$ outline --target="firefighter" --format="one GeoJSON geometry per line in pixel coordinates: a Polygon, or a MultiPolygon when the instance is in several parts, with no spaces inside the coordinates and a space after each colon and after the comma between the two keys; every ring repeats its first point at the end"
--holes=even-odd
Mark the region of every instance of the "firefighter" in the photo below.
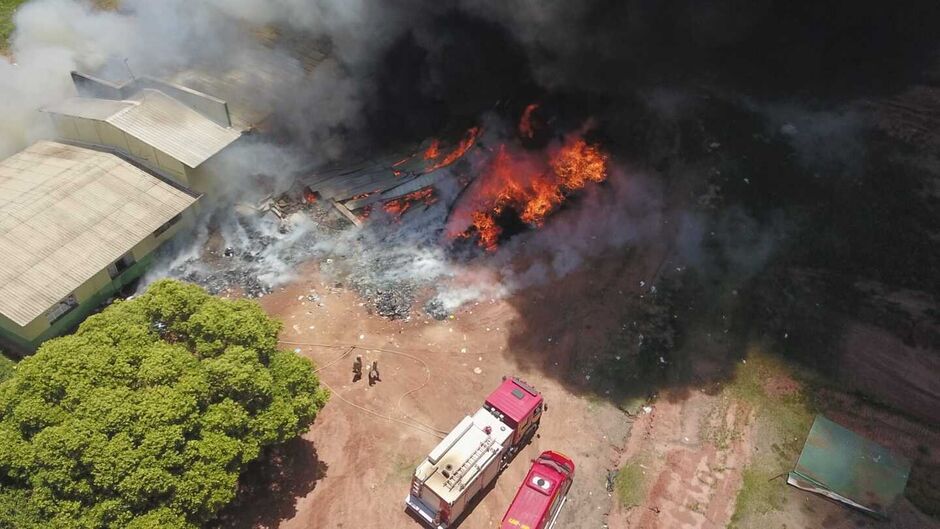
{"type": "Polygon", "coordinates": [[[372,386],[378,381],[381,381],[377,365],[377,361],[373,361],[370,369],[368,374],[369,378],[369,385],[372,386]]]}
{"type": "Polygon", "coordinates": [[[363,365],[361,356],[357,356],[352,367],[353,375],[353,382],[359,381],[362,377],[362,369],[363,365]]]}

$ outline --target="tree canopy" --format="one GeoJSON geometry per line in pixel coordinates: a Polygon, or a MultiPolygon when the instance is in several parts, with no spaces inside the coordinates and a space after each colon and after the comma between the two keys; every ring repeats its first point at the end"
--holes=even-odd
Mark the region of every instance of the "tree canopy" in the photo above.
{"type": "Polygon", "coordinates": [[[4,355],[2,350],[0,350],[0,382],[1,382],[13,376],[15,363],[4,355]]]}
{"type": "Polygon", "coordinates": [[[0,384],[0,528],[194,528],[209,520],[235,496],[238,476],[247,463],[260,457],[263,448],[283,442],[305,432],[329,397],[318,381],[309,360],[276,348],[280,323],[269,318],[256,303],[244,300],[232,301],[212,297],[196,286],[168,280],[153,284],[146,293],[130,301],[117,302],[99,314],[86,319],[75,334],[45,342],[36,354],[20,362],[12,377],[0,384]]]}

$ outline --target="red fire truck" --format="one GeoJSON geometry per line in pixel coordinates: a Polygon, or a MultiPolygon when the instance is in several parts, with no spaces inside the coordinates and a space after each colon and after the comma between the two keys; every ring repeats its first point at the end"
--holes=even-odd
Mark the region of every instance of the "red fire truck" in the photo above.
{"type": "Polygon", "coordinates": [[[575,467],[573,461],[562,454],[552,451],[545,451],[534,461],[531,468],[502,521],[500,529],[551,529],[555,527],[560,512],[565,502],[573,479],[575,467]]]}
{"type": "Polygon", "coordinates": [[[541,394],[522,380],[514,377],[504,379],[503,383],[487,397],[482,407],[472,416],[467,416],[439,443],[416,469],[412,482],[410,493],[406,499],[406,508],[434,529],[445,529],[464,514],[470,501],[483,489],[493,482],[519,451],[531,440],[537,429],[545,406],[541,394]]]}

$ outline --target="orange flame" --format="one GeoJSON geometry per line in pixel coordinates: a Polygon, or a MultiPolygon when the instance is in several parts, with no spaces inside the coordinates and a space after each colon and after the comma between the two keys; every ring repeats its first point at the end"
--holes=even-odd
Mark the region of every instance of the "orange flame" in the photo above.
{"type": "Polygon", "coordinates": [[[429,187],[408,194],[385,203],[383,207],[388,213],[397,218],[399,218],[414,205],[420,202],[428,206],[434,204],[437,200],[434,189],[429,187]]]}
{"type": "MultiPolygon", "coordinates": [[[[480,127],[473,127],[467,131],[464,137],[456,148],[451,152],[435,163],[429,165],[426,171],[429,172],[451,165],[466,154],[474,145],[481,131],[480,127]]],[[[441,155],[437,150],[440,146],[435,139],[425,154],[426,160],[429,153],[433,147],[438,154],[433,158],[435,159],[441,155]]]]}
{"type": "Polygon", "coordinates": [[[511,154],[505,146],[500,147],[495,157],[491,160],[487,173],[482,176],[471,200],[477,205],[470,215],[470,227],[458,236],[469,237],[475,232],[478,236],[478,245],[489,251],[495,250],[502,230],[496,219],[508,209],[515,211],[521,220],[536,227],[541,227],[548,216],[564,202],[568,194],[582,189],[590,182],[603,182],[607,176],[607,155],[596,146],[588,144],[584,139],[572,137],[556,151],[549,153],[548,161],[525,154],[511,154]]]}
{"type": "Polygon", "coordinates": [[[309,204],[313,204],[317,202],[319,198],[319,194],[311,190],[312,189],[308,186],[303,187],[303,199],[305,203],[309,204]]]}
{"type": "Polygon", "coordinates": [[[535,134],[535,129],[532,122],[533,114],[540,106],[538,103],[532,103],[526,107],[522,115],[518,126],[518,130],[521,137],[529,139],[533,138],[535,134]]]}
{"type": "Polygon", "coordinates": [[[433,139],[430,145],[427,149],[424,154],[424,160],[432,160],[437,159],[440,155],[440,140],[436,139],[433,139]]]}

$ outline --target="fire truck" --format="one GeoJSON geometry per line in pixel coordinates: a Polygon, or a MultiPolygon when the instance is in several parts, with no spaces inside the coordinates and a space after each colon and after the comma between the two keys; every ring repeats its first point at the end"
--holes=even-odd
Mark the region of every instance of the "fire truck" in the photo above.
{"type": "Polygon", "coordinates": [[[562,454],[552,451],[546,451],[533,461],[532,467],[517,492],[511,505],[501,523],[500,529],[554,529],[559,514],[566,501],[568,491],[572,483],[575,467],[573,461],[562,454]]]}
{"type": "Polygon", "coordinates": [[[541,394],[520,378],[505,378],[500,386],[487,397],[482,407],[475,414],[466,417],[440,442],[417,468],[412,481],[410,493],[406,499],[406,508],[434,529],[445,529],[461,517],[474,497],[494,481],[515,456],[534,436],[545,408],[541,394]]]}

